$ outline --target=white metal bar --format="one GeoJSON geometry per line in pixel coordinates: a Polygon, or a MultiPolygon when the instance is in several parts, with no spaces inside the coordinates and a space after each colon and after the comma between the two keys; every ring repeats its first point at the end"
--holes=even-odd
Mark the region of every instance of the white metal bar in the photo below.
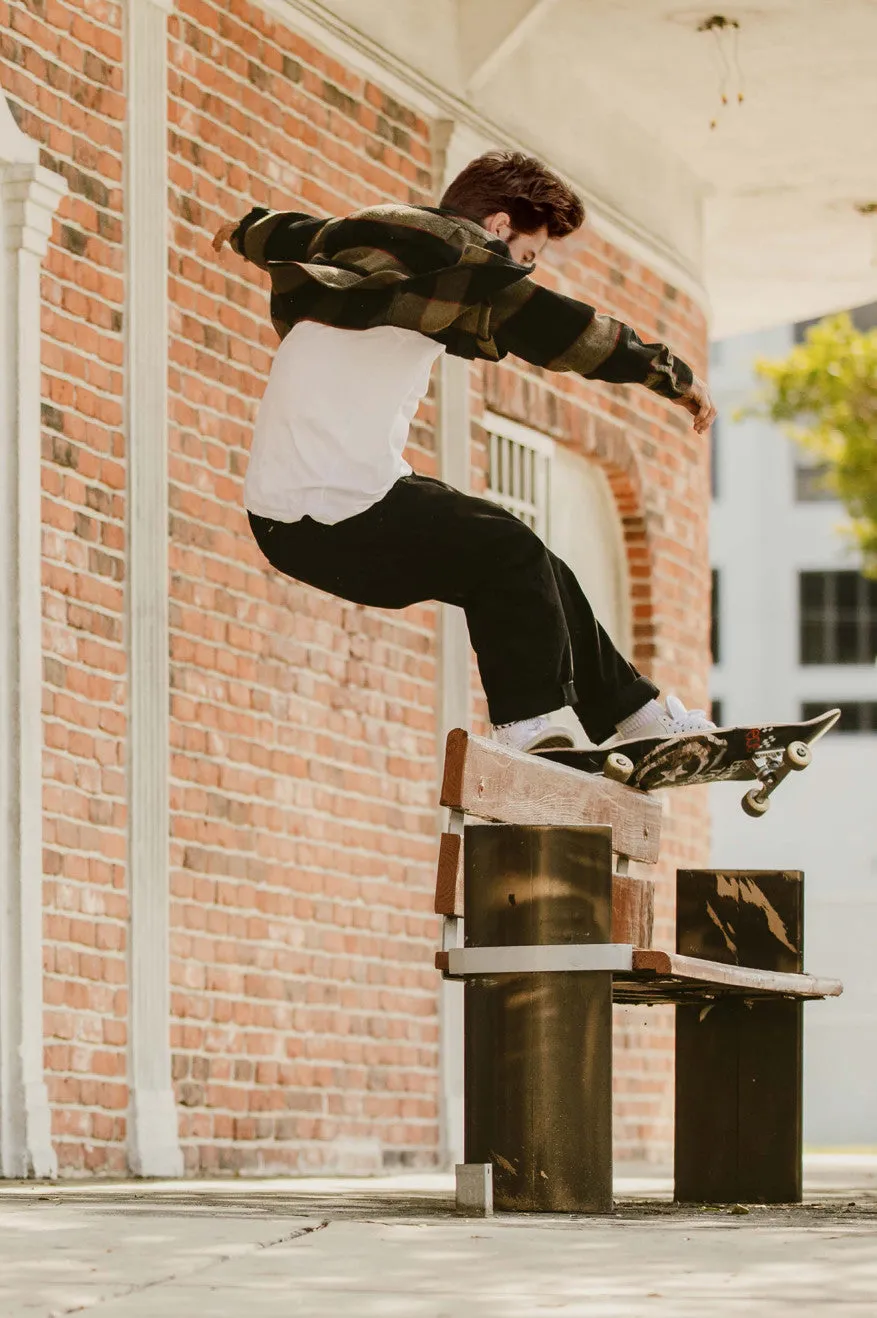
{"type": "Polygon", "coordinates": [[[585,945],[544,945],[448,949],[448,975],[461,977],[515,973],[544,973],[590,971],[630,971],[633,964],[633,945],[615,944],[589,944],[585,945]]]}
{"type": "Polygon", "coordinates": [[[460,948],[460,932],[461,918],[454,916],[445,916],[443,919],[442,930],[442,951],[451,951],[460,948]]]}

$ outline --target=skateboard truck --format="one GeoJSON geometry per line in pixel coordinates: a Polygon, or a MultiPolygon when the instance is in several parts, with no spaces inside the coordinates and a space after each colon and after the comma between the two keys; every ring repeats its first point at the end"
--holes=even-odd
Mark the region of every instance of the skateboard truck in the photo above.
{"type": "Polygon", "coordinates": [[[770,807],[770,796],[784,779],[792,772],[800,771],[808,767],[812,760],[812,752],[809,745],[802,741],[793,741],[783,751],[782,763],[776,767],[761,765],[755,757],[751,762],[752,769],[759,782],[759,786],[751,789],[746,793],[741,802],[742,810],[753,819],[764,815],[770,807]]]}
{"type": "MultiPolygon", "coordinates": [[[[761,817],[770,809],[770,795],[790,773],[800,771],[808,767],[812,761],[812,752],[809,745],[802,741],[795,741],[783,750],[781,763],[777,764],[775,754],[770,757],[772,762],[754,757],[750,760],[750,766],[759,785],[746,793],[741,803],[744,812],[751,817],[761,817]]],[[[631,758],[619,752],[613,752],[607,757],[603,769],[604,776],[614,781],[626,783],[634,773],[635,765],[631,758]]]]}

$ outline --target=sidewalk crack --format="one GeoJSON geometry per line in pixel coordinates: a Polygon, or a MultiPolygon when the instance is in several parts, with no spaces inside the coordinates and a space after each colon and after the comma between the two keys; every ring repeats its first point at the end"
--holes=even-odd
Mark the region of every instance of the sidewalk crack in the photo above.
{"type": "Polygon", "coordinates": [[[69,1315],[96,1310],[106,1303],[141,1293],[149,1289],[168,1284],[183,1278],[187,1279],[199,1276],[233,1259],[239,1259],[248,1253],[252,1254],[299,1240],[324,1229],[330,1225],[330,1220],[324,1220],[314,1225],[300,1228],[271,1240],[256,1242],[248,1250],[231,1252],[212,1257],[201,1266],[179,1273],[172,1273],[101,1296],[92,1303],[78,1304],[74,1306],[53,1309],[48,1318],[65,1318],[69,1315]]]}

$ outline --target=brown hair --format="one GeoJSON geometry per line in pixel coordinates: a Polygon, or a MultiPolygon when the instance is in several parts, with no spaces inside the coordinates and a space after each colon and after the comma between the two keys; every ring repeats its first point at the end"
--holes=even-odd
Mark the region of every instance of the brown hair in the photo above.
{"type": "Polygon", "coordinates": [[[546,225],[550,238],[561,238],[578,229],[584,221],[585,213],[581,200],[565,182],[538,159],[516,152],[495,150],[486,153],[470,162],[450,184],[441,200],[441,207],[453,210],[480,223],[493,213],[506,212],[516,233],[531,234],[546,225]]]}

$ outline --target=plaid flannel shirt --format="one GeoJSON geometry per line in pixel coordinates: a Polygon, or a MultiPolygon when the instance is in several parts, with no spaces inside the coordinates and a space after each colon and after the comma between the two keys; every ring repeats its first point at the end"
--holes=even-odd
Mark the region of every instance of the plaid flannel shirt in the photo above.
{"type": "Polygon", "coordinates": [[[358,330],[387,325],[419,332],[444,345],[453,356],[499,361],[509,353],[551,371],[570,371],[587,378],[619,383],[638,383],[667,398],[687,394],[693,378],[691,368],[661,343],[645,344],[630,327],[585,303],[540,286],[530,278],[531,268],[514,262],[506,245],[473,221],[446,210],[394,204],[366,208],[344,218],[317,218],[301,213],[252,209],[231,236],[232,249],[271,275],[271,321],[282,339],[297,322],[311,320],[339,328],[358,330]]]}

